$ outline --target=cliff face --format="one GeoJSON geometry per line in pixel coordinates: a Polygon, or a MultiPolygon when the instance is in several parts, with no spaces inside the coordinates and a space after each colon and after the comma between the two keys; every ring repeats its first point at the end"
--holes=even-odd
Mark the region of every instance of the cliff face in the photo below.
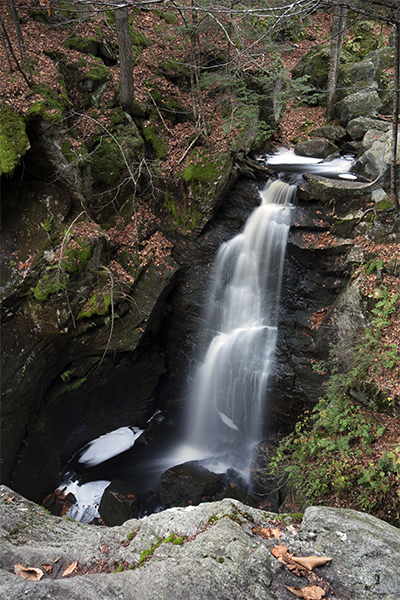
{"type": "Polygon", "coordinates": [[[193,507],[170,509],[140,521],[131,520],[118,527],[94,527],[50,516],[39,507],[3,486],[0,490],[0,591],[2,598],[11,597],[17,600],[32,596],[38,598],[94,600],[102,597],[128,599],[138,596],[144,600],[156,597],[165,600],[178,598],[219,600],[224,597],[235,599],[289,600],[293,595],[286,586],[299,589],[313,586],[314,597],[329,597],[333,600],[369,600],[376,598],[391,600],[400,596],[400,534],[399,530],[371,516],[354,511],[320,507],[308,507],[301,522],[289,516],[263,512],[246,506],[235,500],[225,500],[193,507]],[[290,556],[303,557],[316,555],[330,558],[324,566],[315,567],[313,571],[290,562],[290,556]],[[16,575],[14,565],[38,569],[45,574],[39,581],[29,581],[16,575]],[[67,566],[72,563],[72,576],[62,576],[67,566]]]}

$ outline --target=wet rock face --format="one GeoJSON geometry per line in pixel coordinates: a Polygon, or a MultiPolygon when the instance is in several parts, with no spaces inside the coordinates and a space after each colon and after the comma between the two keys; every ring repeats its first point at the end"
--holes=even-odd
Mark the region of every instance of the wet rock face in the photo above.
{"type": "Polygon", "coordinates": [[[159,481],[159,491],[161,503],[165,506],[185,506],[189,502],[196,505],[203,501],[212,497],[220,490],[221,484],[221,476],[210,471],[202,466],[196,461],[192,461],[170,468],[161,475],[159,481]]]}

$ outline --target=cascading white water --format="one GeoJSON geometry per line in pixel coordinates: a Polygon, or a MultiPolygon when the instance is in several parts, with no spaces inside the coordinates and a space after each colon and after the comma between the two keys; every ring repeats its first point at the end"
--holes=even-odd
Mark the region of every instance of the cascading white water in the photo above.
{"type": "Polygon", "coordinates": [[[216,257],[206,317],[211,339],[203,361],[196,374],[190,412],[187,425],[188,443],[181,451],[182,458],[209,458],[202,463],[215,471],[223,471],[230,467],[245,469],[250,457],[250,450],[260,439],[266,391],[273,364],[276,345],[279,302],[284,257],[291,220],[292,202],[296,192],[296,186],[277,180],[267,184],[261,194],[261,205],[250,215],[243,232],[221,247],[216,257]]]}

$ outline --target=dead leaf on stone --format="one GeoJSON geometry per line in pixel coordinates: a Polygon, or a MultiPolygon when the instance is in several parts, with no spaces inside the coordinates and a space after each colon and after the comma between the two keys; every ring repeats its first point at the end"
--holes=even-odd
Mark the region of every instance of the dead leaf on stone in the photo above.
{"type": "Polygon", "coordinates": [[[75,569],[77,566],[78,562],[76,561],[73,562],[68,564],[63,573],[62,576],[63,577],[70,575],[75,569]]]}
{"type": "Polygon", "coordinates": [[[274,547],[271,551],[271,552],[275,558],[282,558],[287,559],[291,557],[290,553],[288,549],[288,548],[283,545],[279,545],[274,547]]]}
{"type": "Polygon", "coordinates": [[[27,568],[19,564],[15,564],[14,567],[15,574],[31,581],[38,581],[42,578],[44,574],[42,570],[38,568],[32,567],[27,568]]]}
{"type": "Polygon", "coordinates": [[[274,538],[275,537],[276,539],[280,539],[280,538],[282,534],[280,530],[278,529],[271,529],[271,532],[274,538]]]}
{"type": "Polygon", "coordinates": [[[42,569],[48,574],[50,574],[52,571],[53,566],[50,564],[42,564],[42,569]]]}
{"type": "Polygon", "coordinates": [[[332,557],[319,557],[314,555],[307,557],[299,557],[291,556],[292,560],[296,562],[310,570],[311,570],[315,567],[323,565],[332,560],[332,557]]]}
{"type": "Polygon", "coordinates": [[[63,557],[61,556],[60,556],[56,558],[53,562],[56,563],[63,557]]]}
{"type": "Polygon", "coordinates": [[[305,600],[320,600],[325,597],[325,590],[318,586],[308,586],[301,588],[295,588],[285,585],[286,588],[296,596],[305,600]]]}

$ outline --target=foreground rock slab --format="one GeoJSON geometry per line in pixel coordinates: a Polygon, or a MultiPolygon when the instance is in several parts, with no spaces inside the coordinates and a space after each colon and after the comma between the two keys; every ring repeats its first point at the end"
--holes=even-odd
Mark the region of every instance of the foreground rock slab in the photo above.
{"type": "Polygon", "coordinates": [[[5,486],[0,486],[0,597],[21,600],[26,598],[64,600],[151,599],[170,600],[178,598],[190,600],[229,599],[289,600],[293,595],[285,586],[301,588],[310,584],[305,577],[297,577],[272,555],[271,550],[278,545],[284,545],[296,556],[326,555],[333,558],[328,564],[315,569],[316,576],[331,587],[326,595],[332,600],[369,599],[393,600],[400,597],[400,530],[368,515],[349,510],[315,507],[306,510],[301,527],[290,516],[264,512],[230,499],[190,507],[170,509],[140,521],[132,519],[117,527],[94,527],[48,515],[43,508],[26,500],[5,486]],[[24,566],[50,570],[40,581],[30,581],[16,575],[13,566],[18,563],[24,566]],[[62,577],[65,568],[77,560],[78,564],[71,575],[62,577]],[[262,535],[269,527],[281,532],[279,538],[262,535]],[[106,571],[116,570],[119,564],[121,572],[112,573],[106,571]]]}

